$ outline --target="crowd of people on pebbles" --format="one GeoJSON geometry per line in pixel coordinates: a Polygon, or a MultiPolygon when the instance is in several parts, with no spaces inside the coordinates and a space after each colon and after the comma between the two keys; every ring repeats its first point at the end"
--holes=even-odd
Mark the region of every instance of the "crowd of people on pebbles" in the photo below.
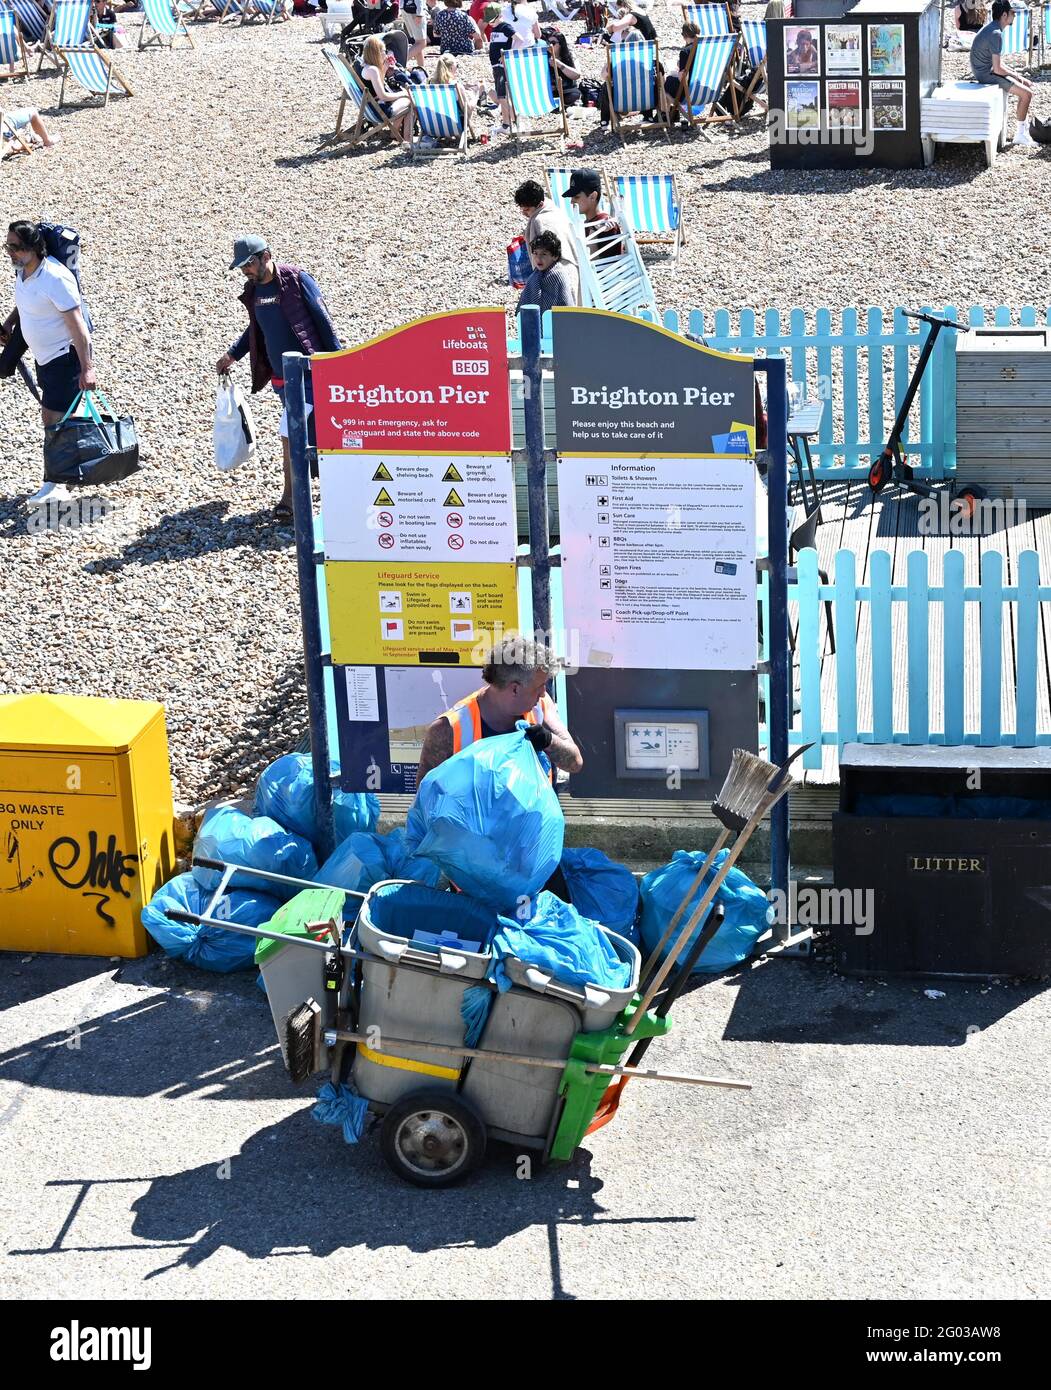
{"type": "MultiPolygon", "coordinates": [[[[217,365],[246,329],[243,269],[229,269],[237,239],[260,237],[275,263],[304,269],[317,285],[339,342],[349,346],[419,315],[485,302],[515,307],[519,292],[508,283],[505,244],[526,226],[514,192],[555,164],[617,172],[674,172],[685,206],[686,245],[677,262],[659,252],[649,265],[661,309],[1043,303],[1044,237],[1037,217],[1046,179],[1039,156],[1005,158],[988,170],[973,147],[948,147],[930,170],[770,171],[763,113],[752,109],[715,141],[688,134],[618,140],[584,100],[568,107],[571,150],[507,137],[487,50],[475,47],[456,58],[455,80],[474,90],[492,138],[463,160],[414,161],[393,142],[331,143],[338,96],[318,17],[278,25],[192,24],[195,47],[135,49],[139,14],[123,10],[116,19],[131,45],[112,54],[135,92],[100,109],[87,103],[58,106],[59,73],[45,64],[3,107],[34,110],[53,148],[2,161],[7,224],[45,219],[77,228],[82,238],[81,276],[94,321],[92,370],[108,400],[134,416],[142,448],[142,472],[105,491],[89,522],[40,526],[26,500],[41,486],[40,410],[17,375],[0,383],[0,538],[7,619],[0,634],[0,689],[158,699],[165,703],[177,793],[185,803],[243,791],[271,758],[294,747],[306,728],[295,560],[281,485],[280,400],[268,389],[252,398],[260,433],[258,456],[227,476],[216,471],[211,448],[217,365]]],[[[558,0],[528,22],[558,31],[582,98],[602,82],[603,47],[577,44],[589,24],[558,0]]],[[[669,76],[683,42],[681,9],[664,1],[621,8],[605,19],[652,23],[669,76]]],[[[946,75],[966,77],[970,57],[950,50],[943,56],[946,75]]],[[[418,55],[430,79],[443,55],[431,45],[418,55]]],[[[767,5],[744,0],[741,14],[760,19],[767,5]]],[[[0,319],[13,307],[13,275],[0,319]]],[[[248,371],[231,363],[246,390],[248,371]]],[[[567,63],[556,39],[552,60],[567,63]]],[[[1037,106],[1044,79],[1034,73],[1037,106]]]]}

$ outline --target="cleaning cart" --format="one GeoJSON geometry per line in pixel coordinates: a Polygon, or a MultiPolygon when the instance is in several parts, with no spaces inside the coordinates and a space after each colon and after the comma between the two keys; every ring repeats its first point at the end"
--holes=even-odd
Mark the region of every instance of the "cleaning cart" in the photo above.
{"type": "Polygon", "coordinates": [[[615,1117],[625,1084],[635,1079],[750,1090],[749,1081],[642,1070],[638,1065],[652,1040],[671,1030],[670,1010],[723,917],[714,895],[761,819],[789,788],[788,771],[737,749],[726,783],[712,807],[725,829],[645,967],[632,943],[600,926],[628,971],[624,989],[565,984],[513,955],[502,960],[505,989],[494,980],[488,943],[497,925],[496,913],[472,899],[401,879],[379,882],[366,894],[352,894],[236,865],[195,858],[195,866],[220,872],[218,883],[203,915],[168,913],[176,919],[253,934],[286,1070],[296,1083],[327,1072],[329,1094],[346,1105],[345,1135],[364,1107],[381,1118],[380,1139],[384,1158],[395,1174],[418,1186],[443,1187],[462,1179],[481,1163],[490,1138],[536,1153],[540,1162],[570,1159],[586,1136],[615,1117]],[[215,917],[219,900],[237,877],[299,891],[265,928],[242,927],[215,917]],[[732,831],[737,840],[706,887],[701,882],[732,831]],[[343,922],[349,898],[361,900],[352,926],[343,922]]]}

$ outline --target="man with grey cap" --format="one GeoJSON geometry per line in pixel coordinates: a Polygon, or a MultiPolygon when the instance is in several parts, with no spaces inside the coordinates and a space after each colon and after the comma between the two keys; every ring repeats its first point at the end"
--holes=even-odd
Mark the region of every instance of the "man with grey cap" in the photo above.
{"type": "MultiPolygon", "coordinates": [[[[250,360],[253,394],[269,383],[284,403],[284,382],[280,372],[284,352],[300,352],[307,356],[324,351],[339,351],[342,346],[316,281],[306,271],[292,265],[276,263],[264,238],[248,235],[236,240],[230,270],[240,270],[248,283],[239,297],[248,312],[249,324],[239,338],[216,363],[216,371],[222,375],[247,354],[250,360]]],[[[283,450],[284,489],[274,512],[279,521],[292,517],[287,413],[283,408],[280,426],[283,450]]],[[[312,408],[308,378],[308,415],[312,408]]]]}

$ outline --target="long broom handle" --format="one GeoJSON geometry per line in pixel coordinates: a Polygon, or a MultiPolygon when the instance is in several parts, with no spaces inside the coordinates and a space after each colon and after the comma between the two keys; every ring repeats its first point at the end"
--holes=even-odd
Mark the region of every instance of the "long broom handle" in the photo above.
{"type": "MultiPolygon", "coordinates": [[[[532,1057],[500,1051],[450,1046],[384,1036],[384,1053],[388,1047],[402,1047],[447,1056],[503,1062],[563,1071],[572,1059],[549,1059],[532,1057]]],[[[735,1089],[750,1090],[752,1083],[729,1078],[702,1077],[692,1074],[665,1073],[639,1070],[619,1064],[584,1064],[585,1073],[614,1077],[624,1077],[735,1089]]],[[[372,1050],[368,1035],[334,1028],[325,1032],[326,1044],[331,1045],[329,1040],[364,1044],[372,1050]]]]}
{"type": "Polygon", "coordinates": [[[731,832],[724,826],[676,910],[660,940],[644,964],[640,977],[640,982],[644,987],[653,970],[662,957],[663,951],[693,895],[700,887],[719,851],[723,848],[731,832]]]}
{"type": "Polygon", "coordinates": [[[661,966],[648,986],[643,999],[625,1028],[625,1034],[631,1035],[674,965],[676,959],[736,861],[742,852],[760,821],[778,800],[789,790],[790,782],[786,779],[777,790],[768,792],[761,800],[736,840],[732,848],[661,966]]]}

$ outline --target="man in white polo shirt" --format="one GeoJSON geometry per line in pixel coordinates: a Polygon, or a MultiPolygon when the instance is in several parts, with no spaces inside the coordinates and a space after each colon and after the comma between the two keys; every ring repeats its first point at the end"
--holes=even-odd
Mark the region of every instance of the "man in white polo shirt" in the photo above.
{"type": "MultiPolygon", "coordinates": [[[[91,339],[82,311],[79,287],[71,271],[47,253],[46,243],[38,225],[27,221],[11,222],[6,239],[6,250],[16,270],[15,301],[20,329],[36,365],[37,380],[41,393],[42,417],[45,427],[57,424],[82,391],[96,386],[91,339]]],[[[46,484],[29,501],[40,501],[53,492],[53,484],[46,484]]]]}

